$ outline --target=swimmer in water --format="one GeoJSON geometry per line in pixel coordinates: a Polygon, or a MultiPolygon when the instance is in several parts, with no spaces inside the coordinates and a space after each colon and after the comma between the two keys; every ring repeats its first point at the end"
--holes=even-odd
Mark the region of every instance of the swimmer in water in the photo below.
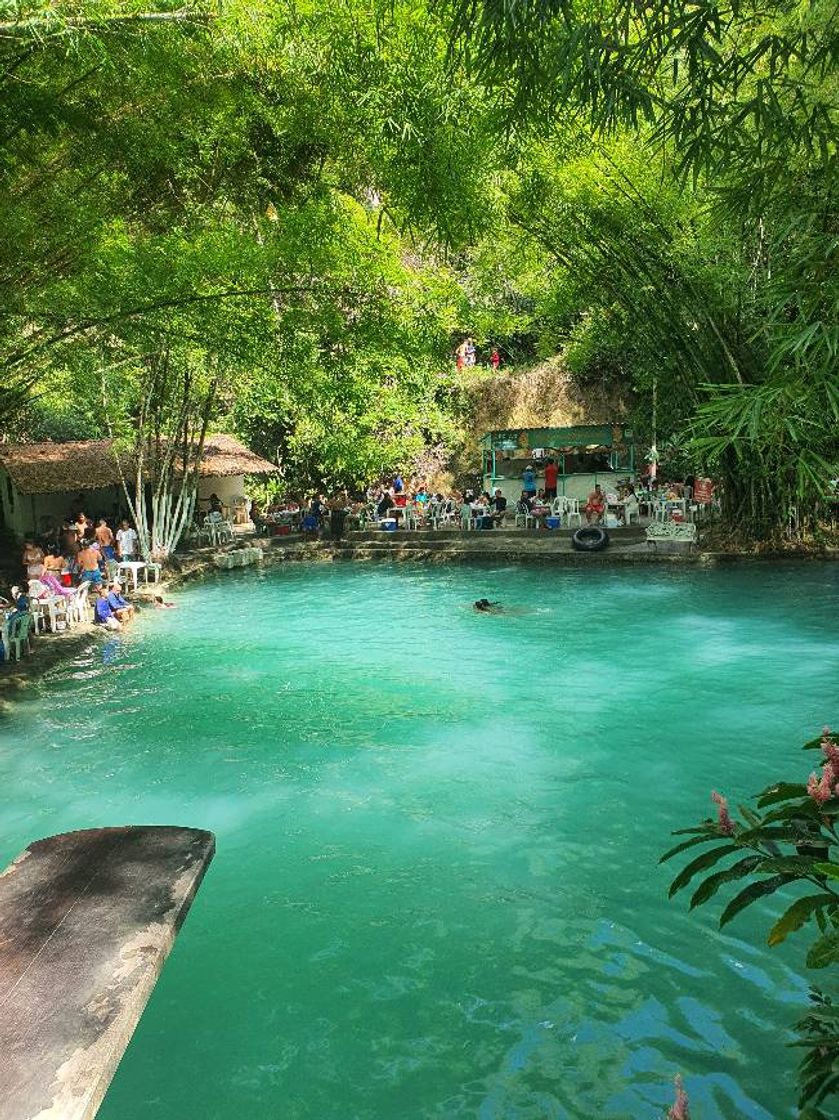
{"type": "Polygon", "coordinates": [[[473,605],[475,610],[484,613],[500,613],[503,609],[500,602],[492,602],[484,598],[474,601],[473,605]]]}
{"type": "Polygon", "coordinates": [[[176,608],[176,603],[165,601],[161,595],[156,595],[154,598],[154,605],[156,609],[172,609],[176,608]]]}

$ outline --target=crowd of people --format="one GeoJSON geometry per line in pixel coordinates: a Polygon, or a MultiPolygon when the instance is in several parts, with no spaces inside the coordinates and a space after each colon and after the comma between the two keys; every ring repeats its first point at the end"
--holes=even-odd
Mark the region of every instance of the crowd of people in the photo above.
{"type": "Polygon", "coordinates": [[[310,536],[316,536],[326,533],[337,539],[347,530],[362,529],[371,524],[390,522],[399,527],[409,523],[422,526],[440,523],[461,524],[472,522],[476,516],[486,516],[497,524],[514,511],[509,509],[507,500],[499,488],[492,494],[471,489],[447,492],[429,487],[422,481],[414,480],[409,486],[398,473],[388,482],[375,485],[353,495],[344,489],[328,497],[320,493],[303,500],[293,497],[273,501],[263,510],[252,504],[250,516],[258,531],[270,531],[284,526],[310,536]]]}
{"type": "MultiPolygon", "coordinates": [[[[648,513],[657,502],[690,501],[693,495],[694,478],[690,475],[680,482],[658,481],[647,474],[636,480],[628,478],[616,480],[613,491],[605,491],[600,483],[595,483],[584,502],[580,503],[580,511],[589,525],[603,525],[608,511],[612,513],[620,524],[626,524],[634,516],[638,516],[641,506],[645,505],[648,513]]],[[[535,465],[528,462],[522,473],[522,490],[519,506],[536,516],[552,511],[557,503],[559,470],[554,460],[548,457],[544,466],[544,486],[538,489],[535,465]]]]}
{"type": "MultiPolygon", "coordinates": [[[[415,479],[408,486],[399,473],[387,482],[353,495],[344,489],[330,496],[318,494],[306,499],[290,497],[273,501],[262,511],[254,504],[251,509],[251,518],[259,531],[272,532],[272,526],[284,526],[283,532],[295,531],[313,537],[326,534],[337,540],[347,531],[389,521],[392,527],[429,527],[441,524],[467,529],[479,522],[488,527],[512,523],[525,513],[540,528],[550,516],[561,516],[564,499],[558,496],[558,468],[550,458],[544,465],[544,486],[538,487],[535,466],[528,462],[522,473],[522,487],[519,500],[511,502],[498,487],[492,491],[471,489],[443,492],[415,479]]],[[[614,490],[606,491],[600,483],[595,484],[585,499],[578,502],[579,513],[588,525],[603,525],[608,512],[623,525],[638,515],[641,504],[690,497],[690,482],[658,485],[625,479],[615,482],[614,490]]]]}
{"type": "MultiPolygon", "coordinates": [[[[34,633],[34,609],[37,602],[62,601],[68,606],[76,600],[80,588],[86,585],[95,596],[92,602],[94,622],[110,630],[119,630],[134,619],[136,607],[126,599],[122,585],[117,577],[119,563],[136,560],[138,553],[138,534],[127,520],[122,520],[114,530],[105,518],[91,519],[81,509],[38,539],[31,537],[25,541],[21,555],[22,580],[12,588],[10,597],[2,601],[6,628],[23,618],[34,633]]],[[[155,600],[155,607],[167,606],[160,595],[155,600]]],[[[57,612],[62,617],[70,617],[64,612],[57,612]]]]}
{"type": "Polygon", "coordinates": [[[31,537],[25,541],[22,556],[22,563],[27,579],[41,579],[46,575],[66,589],[84,581],[96,586],[108,581],[118,563],[136,560],[138,550],[138,534],[127,520],[122,520],[114,532],[106,518],[98,518],[96,523],[81,510],[38,541],[31,537]]]}

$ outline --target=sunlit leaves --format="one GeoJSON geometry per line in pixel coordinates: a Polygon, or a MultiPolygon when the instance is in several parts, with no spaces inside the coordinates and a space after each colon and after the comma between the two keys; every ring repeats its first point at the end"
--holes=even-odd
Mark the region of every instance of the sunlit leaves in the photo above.
{"type": "MultiPolygon", "coordinates": [[[[834,796],[837,773],[833,768],[839,736],[826,730],[806,747],[821,747],[828,789],[792,783],[776,783],[757,796],[757,809],[746,813],[746,827],[736,821],[706,822],[692,829],[680,829],[676,835],[688,833],[691,838],[672,847],[662,859],[669,859],[716,838],[716,847],[689,862],[674,879],[669,890],[672,896],[696,878],[700,879],[691,899],[691,909],[708,902],[730,883],[743,884],[722,910],[719,922],[721,928],[757,903],[787,889],[803,888],[807,891],[790,901],[785,897],[785,909],[769,928],[767,942],[773,948],[812,924],[818,932],[806,955],[807,968],[824,969],[839,964],[839,864],[836,858],[839,845],[835,824],[839,810],[839,797],[834,796]],[[716,865],[729,859],[733,862],[717,870],[716,865]]],[[[839,1011],[825,994],[813,990],[809,1011],[797,1025],[798,1045],[806,1052],[799,1069],[801,1116],[822,1117],[820,1105],[839,1090],[839,1011]]]]}

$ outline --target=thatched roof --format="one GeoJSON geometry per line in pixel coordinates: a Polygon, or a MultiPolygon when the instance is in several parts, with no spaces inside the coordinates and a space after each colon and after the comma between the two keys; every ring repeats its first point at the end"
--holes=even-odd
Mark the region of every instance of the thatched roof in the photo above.
{"type": "MultiPolygon", "coordinates": [[[[70,492],[104,488],[120,484],[120,477],[111,440],[60,443],[0,444],[0,464],[8,473],[18,491],[25,494],[70,492]]],[[[229,435],[211,435],[206,438],[200,470],[201,477],[216,477],[271,474],[277,470],[276,466],[258,456],[229,435]]],[[[124,468],[131,471],[131,464],[123,459],[124,468]]]]}
{"type": "Polygon", "coordinates": [[[263,475],[275,473],[278,469],[276,465],[255,454],[232,436],[220,434],[206,436],[200,473],[204,477],[218,477],[248,475],[263,475]]]}

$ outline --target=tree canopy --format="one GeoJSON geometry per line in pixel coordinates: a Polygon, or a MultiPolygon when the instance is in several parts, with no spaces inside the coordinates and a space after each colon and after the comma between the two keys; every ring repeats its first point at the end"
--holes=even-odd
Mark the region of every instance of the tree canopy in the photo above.
{"type": "Polygon", "coordinates": [[[498,346],[511,365],[560,352],[581,384],[595,380],[634,393],[637,427],[649,434],[651,393],[658,387],[659,426],[690,462],[723,478],[727,517],[754,536],[774,536],[787,525],[791,506],[812,513],[837,465],[836,423],[839,419],[835,76],[839,34],[828,3],[679,2],[643,9],[624,0],[513,0],[325,2],[289,6],[270,1],[148,6],[113,0],[54,6],[38,1],[9,7],[0,24],[0,198],[7,229],[0,247],[0,405],[7,433],[23,437],[82,437],[135,425],[149,369],[162,353],[181,370],[216,371],[208,423],[233,429],[301,485],[356,485],[410,462],[428,446],[457,447],[463,423],[450,351],[464,333],[498,346]]]}

